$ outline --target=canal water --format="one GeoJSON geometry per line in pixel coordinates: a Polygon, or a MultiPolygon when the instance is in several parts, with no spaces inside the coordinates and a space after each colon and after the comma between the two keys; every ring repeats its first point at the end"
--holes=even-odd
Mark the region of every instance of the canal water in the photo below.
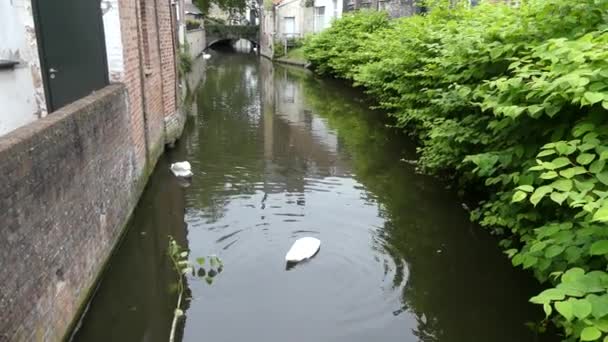
{"type": "Polygon", "coordinates": [[[530,275],[514,269],[497,246],[497,242],[470,221],[456,194],[436,179],[416,174],[414,167],[400,160],[413,158],[412,147],[384,126],[380,114],[367,109],[369,104],[361,93],[334,81],[319,79],[304,70],[275,65],[249,54],[215,52],[206,65],[206,76],[196,91],[197,111],[179,144],[161,158],[129,226],[129,230],[113,258],[86,313],[73,337],[75,341],[168,341],[175,302],[175,277],[167,255],[168,235],[190,251],[190,259],[217,254],[225,265],[210,286],[204,279],[188,275],[184,314],[177,328],[176,341],[351,342],[397,341],[406,342],[521,342],[541,340],[525,324],[543,317],[537,308],[526,301],[539,290],[530,275]],[[297,237],[312,236],[322,240],[321,250],[313,259],[287,270],[283,256],[297,237]],[[170,162],[189,160],[195,173],[190,185],[181,183],[169,173],[170,162]]]}

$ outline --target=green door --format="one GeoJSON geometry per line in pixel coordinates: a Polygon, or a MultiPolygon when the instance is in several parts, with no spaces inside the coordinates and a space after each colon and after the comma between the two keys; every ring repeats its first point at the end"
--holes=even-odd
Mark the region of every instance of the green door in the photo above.
{"type": "Polygon", "coordinates": [[[61,107],[87,95],[96,90],[102,88],[108,84],[106,55],[100,4],[100,0],[34,0],[36,17],[36,27],[41,58],[41,64],[44,81],[49,112],[56,110],[61,107]]]}

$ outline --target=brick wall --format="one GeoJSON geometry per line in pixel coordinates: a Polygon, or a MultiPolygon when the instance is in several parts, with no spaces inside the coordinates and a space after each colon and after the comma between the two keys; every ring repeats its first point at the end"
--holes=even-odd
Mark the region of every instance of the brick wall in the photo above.
{"type": "Polygon", "coordinates": [[[122,50],[122,72],[113,74],[113,80],[122,83],[110,86],[63,108],[44,119],[34,122],[0,138],[0,222],[2,226],[0,233],[0,277],[0,341],[55,341],[63,339],[88,298],[97,277],[121,233],[153,167],[167,142],[173,142],[181,133],[186,118],[177,108],[176,92],[177,84],[171,0],[117,0],[122,50]],[[171,124],[171,140],[167,141],[167,118],[171,124]]]}
{"type": "Polygon", "coordinates": [[[137,165],[139,146],[133,144],[130,126],[132,118],[127,105],[128,98],[123,85],[111,85],[87,97],[75,102],[44,118],[0,138],[0,173],[3,177],[0,183],[0,247],[0,278],[3,282],[0,291],[0,341],[57,341],[62,338],[85,301],[100,271],[117,241],[138,198],[145,174],[139,171],[137,165]]]}

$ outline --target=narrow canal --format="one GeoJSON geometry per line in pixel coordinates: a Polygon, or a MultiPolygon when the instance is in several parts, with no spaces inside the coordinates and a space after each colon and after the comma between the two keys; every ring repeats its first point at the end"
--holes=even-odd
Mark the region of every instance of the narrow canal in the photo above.
{"type": "Polygon", "coordinates": [[[225,267],[210,286],[204,279],[188,276],[185,316],[178,327],[177,341],[340,342],[407,341],[442,342],[513,342],[540,341],[525,324],[538,319],[541,313],[526,300],[537,291],[531,276],[513,269],[500,251],[495,240],[471,223],[457,196],[437,180],[416,174],[413,166],[399,160],[412,157],[412,149],[387,130],[360,93],[333,81],[321,80],[300,69],[278,66],[246,54],[216,52],[206,66],[206,77],[198,89],[197,112],[179,145],[161,158],[132,220],[127,234],[110,264],[92,302],[75,335],[74,341],[168,341],[175,300],[175,277],[166,254],[169,234],[191,251],[191,259],[217,253],[225,267]],[[311,260],[286,271],[284,257],[295,238],[312,235],[323,241],[320,253],[311,260]],[[189,159],[195,174],[189,187],[184,187],[169,172],[169,163],[189,159]]]}

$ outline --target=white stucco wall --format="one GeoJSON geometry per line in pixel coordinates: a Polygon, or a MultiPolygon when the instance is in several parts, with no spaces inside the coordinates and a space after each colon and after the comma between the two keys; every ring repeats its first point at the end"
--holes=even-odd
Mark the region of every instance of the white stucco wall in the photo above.
{"type": "Polygon", "coordinates": [[[201,55],[205,47],[205,31],[202,29],[197,29],[195,30],[191,30],[187,31],[186,36],[186,40],[189,45],[189,52],[192,58],[195,59],[201,55]]]}
{"type": "Polygon", "coordinates": [[[295,17],[295,34],[301,37],[313,32],[312,11],[312,7],[304,7],[302,0],[288,0],[283,2],[276,7],[276,26],[279,37],[282,37],[285,32],[285,17],[295,17]]]}
{"type": "Polygon", "coordinates": [[[31,4],[30,0],[5,0],[0,2],[0,59],[16,60],[20,63],[13,69],[0,69],[0,103],[2,107],[0,114],[0,136],[5,134],[38,118],[46,115],[46,105],[40,68],[31,4]]]}
{"type": "Polygon", "coordinates": [[[276,17],[276,27],[280,37],[284,34],[285,24],[284,26],[285,17],[295,17],[295,31],[298,35],[303,36],[314,32],[318,32],[329,27],[333,20],[341,17],[343,10],[343,0],[315,0],[313,7],[303,7],[303,0],[286,0],[277,6],[276,17]],[[315,7],[325,7],[325,11],[322,22],[318,23],[315,21],[314,8],[315,7]],[[321,27],[315,27],[320,23],[321,27]]]}
{"type": "Polygon", "coordinates": [[[325,14],[323,18],[323,28],[315,28],[316,31],[319,31],[329,27],[332,21],[336,18],[340,18],[342,15],[342,11],[343,1],[341,0],[333,1],[335,0],[314,0],[314,7],[321,7],[321,6],[325,7],[325,14]]]}
{"type": "Polygon", "coordinates": [[[119,82],[124,80],[124,63],[123,48],[121,32],[121,25],[118,0],[102,0],[101,3],[102,16],[103,20],[106,49],[109,76],[110,82],[119,82]]]}

